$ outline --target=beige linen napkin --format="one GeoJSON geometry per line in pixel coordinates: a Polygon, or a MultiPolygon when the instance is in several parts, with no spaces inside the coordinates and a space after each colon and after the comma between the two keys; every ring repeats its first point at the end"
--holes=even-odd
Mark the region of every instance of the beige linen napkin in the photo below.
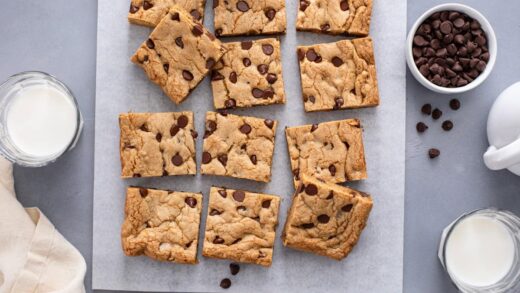
{"type": "Polygon", "coordinates": [[[55,228],[52,224],[38,208],[25,208],[17,201],[14,190],[14,182],[12,172],[12,165],[0,156],[0,293],[17,293],[50,292],[68,293],[85,292],[84,285],[84,278],[86,270],[86,264],[82,256],[55,228]]]}

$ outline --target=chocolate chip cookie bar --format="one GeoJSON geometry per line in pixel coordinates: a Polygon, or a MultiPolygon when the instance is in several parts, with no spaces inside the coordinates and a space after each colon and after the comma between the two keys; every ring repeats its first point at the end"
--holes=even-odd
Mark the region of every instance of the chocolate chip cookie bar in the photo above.
{"type": "Polygon", "coordinates": [[[371,107],[379,105],[379,96],[377,83],[375,63],[371,37],[351,40],[344,40],[333,43],[320,44],[309,46],[299,46],[297,52],[299,60],[302,89],[305,111],[309,112],[316,111],[344,109],[351,108],[371,107]]]}
{"type": "Polygon", "coordinates": [[[188,11],[194,19],[202,23],[204,14],[205,0],[192,0],[188,1],[184,0],[131,0],[131,2],[128,17],[129,22],[150,27],[155,27],[168,12],[172,6],[176,4],[188,11]]]}
{"type": "Polygon", "coordinates": [[[280,41],[274,38],[252,41],[248,41],[229,43],[225,44],[228,49],[228,51],[217,64],[213,69],[211,81],[215,108],[219,109],[285,103],[284,86],[282,76],[282,67],[280,57],[280,41]]]}
{"type": "Polygon", "coordinates": [[[330,257],[334,259],[341,260],[347,256],[359,240],[361,233],[365,227],[373,204],[371,197],[365,193],[331,183],[325,183],[306,175],[302,175],[299,187],[294,195],[282,235],[282,241],[284,245],[296,249],[330,257]]]}
{"type": "Polygon", "coordinates": [[[153,31],[148,38],[131,58],[132,62],[142,67],[150,80],[160,86],[168,97],[177,104],[183,101],[209,72],[224,53],[225,49],[219,40],[183,9],[174,5],[153,31]]]}
{"type": "Polygon", "coordinates": [[[364,179],[367,178],[362,132],[360,121],[356,119],[348,119],[317,124],[285,128],[286,136],[290,160],[294,178],[295,188],[300,183],[296,182],[304,175],[312,176],[324,181],[335,183],[364,179]]]}
{"type": "Polygon", "coordinates": [[[345,34],[359,36],[368,36],[372,10],[372,0],[300,0],[296,26],[297,30],[304,31],[311,31],[320,33],[337,34],[345,34]]]}
{"type": "Polygon", "coordinates": [[[201,170],[201,174],[227,176],[266,182],[270,182],[272,160],[274,149],[274,142],[277,122],[273,120],[241,116],[223,113],[209,112],[206,115],[206,124],[204,138],[201,170]]]}
{"type": "Polygon", "coordinates": [[[193,112],[171,112],[169,113],[125,113],[119,115],[120,135],[120,154],[122,170],[121,176],[125,178],[136,177],[146,177],[196,174],[195,141],[197,134],[194,129],[193,112]]]}
{"type": "Polygon", "coordinates": [[[286,27],[286,23],[285,0],[267,0],[263,1],[253,0],[213,0],[214,18],[215,34],[218,36],[257,35],[262,34],[268,34],[285,33],[286,27]]]}
{"type": "Polygon", "coordinates": [[[226,259],[242,262],[259,264],[265,266],[270,266],[272,262],[275,233],[278,222],[278,215],[280,199],[276,196],[222,188],[212,187],[210,193],[209,204],[203,248],[203,255],[207,257],[226,259]]]}
{"type": "Polygon", "coordinates": [[[145,255],[158,260],[192,264],[197,263],[197,252],[199,228],[202,205],[202,193],[176,192],[161,190],[149,189],[138,187],[128,187],[125,208],[125,218],[121,231],[122,245],[124,253],[129,256],[145,255]]]}

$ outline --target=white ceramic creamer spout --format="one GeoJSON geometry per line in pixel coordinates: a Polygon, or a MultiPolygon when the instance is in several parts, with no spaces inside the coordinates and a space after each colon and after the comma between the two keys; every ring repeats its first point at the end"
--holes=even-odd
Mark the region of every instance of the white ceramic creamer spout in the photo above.
{"type": "Polygon", "coordinates": [[[498,97],[491,108],[488,119],[487,128],[488,139],[490,146],[483,156],[485,165],[492,170],[508,169],[519,176],[520,164],[520,81],[505,89],[498,97]]]}

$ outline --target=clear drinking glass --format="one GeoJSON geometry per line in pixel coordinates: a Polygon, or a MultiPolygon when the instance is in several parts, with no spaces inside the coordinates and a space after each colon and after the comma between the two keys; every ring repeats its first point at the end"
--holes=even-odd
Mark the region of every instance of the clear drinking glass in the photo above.
{"type": "Polygon", "coordinates": [[[479,293],[483,292],[490,293],[520,292],[520,219],[514,214],[510,212],[493,208],[481,209],[464,214],[453,222],[447,227],[443,231],[438,252],[439,259],[443,267],[450,277],[453,284],[463,293],[479,293]],[[446,254],[446,247],[451,233],[460,222],[468,217],[476,215],[491,218],[501,222],[509,233],[514,243],[514,256],[513,263],[508,273],[496,283],[487,286],[479,287],[464,282],[451,273],[450,269],[447,265],[446,254]]]}
{"type": "Polygon", "coordinates": [[[16,74],[7,79],[4,83],[0,85],[0,154],[11,162],[24,166],[31,167],[37,167],[46,165],[54,161],[66,152],[74,148],[83,128],[83,120],[75,97],[67,86],[53,76],[43,72],[33,71],[29,71],[16,74]],[[75,108],[76,112],[76,128],[73,136],[68,145],[64,146],[62,150],[51,155],[41,156],[37,156],[26,153],[17,148],[10,136],[7,127],[6,119],[10,104],[19,91],[35,85],[43,85],[51,87],[65,95],[71,101],[75,108]]]}

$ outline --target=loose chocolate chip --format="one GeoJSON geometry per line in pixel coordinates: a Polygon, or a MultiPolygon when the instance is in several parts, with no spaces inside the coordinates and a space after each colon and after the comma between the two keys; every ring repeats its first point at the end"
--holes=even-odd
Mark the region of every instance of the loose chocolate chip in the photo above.
{"type": "Polygon", "coordinates": [[[262,207],[267,209],[268,208],[269,208],[271,204],[271,200],[270,199],[268,200],[264,200],[262,203],[262,207]]]}
{"type": "Polygon", "coordinates": [[[236,107],[236,101],[234,99],[230,98],[231,99],[227,99],[224,103],[224,106],[227,108],[232,108],[236,107]]]}
{"type": "Polygon", "coordinates": [[[336,167],[334,165],[330,165],[329,168],[328,168],[331,175],[331,176],[335,176],[336,172],[336,167]]]}
{"type": "Polygon", "coordinates": [[[251,162],[255,165],[257,164],[257,159],[256,155],[251,155],[250,158],[251,162]]]}
{"type": "Polygon", "coordinates": [[[260,89],[256,88],[253,88],[252,93],[252,95],[256,98],[263,98],[264,96],[264,91],[260,89]]]}
{"type": "Polygon", "coordinates": [[[308,1],[304,0],[300,0],[300,9],[302,12],[305,11],[310,4],[308,1]]]}
{"type": "Polygon", "coordinates": [[[213,9],[214,9],[219,6],[219,0],[213,0],[213,9]]]}
{"type": "Polygon", "coordinates": [[[240,268],[239,264],[235,263],[230,263],[229,268],[230,266],[230,271],[232,275],[237,275],[240,269],[240,268]]]}
{"type": "Polygon", "coordinates": [[[160,142],[161,142],[162,138],[162,134],[161,133],[157,133],[156,138],[157,141],[160,142]]]}
{"type": "Polygon", "coordinates": [[[352,210],[353,206],[352,204],[348,204],[344,206],[340,209],[344,212],[350,212],[352,210]]]}
{"type": "Polygon", "coordinates": [[[214,66],[216,62],[215,63],[215,59],[214,59],[210,57],[210,58],[207,59],[206,64],[206,69],[210,69],[214,67],[212,66],[214,66]]]}
{"type": "Polygon", "coordinates": [[[243,64],[245,67],[249,67],[251,64],[251,60],[248,58],[244,58],[243,60],[243,64]]]}
{"type": "Polygon", "coordinates": [[[166,73],[168,73],[169,69],[169,64],[163,64],[163,68],[166,73]]]}
{"type": "Polygon", "coordinates": [[[172,127],[170,129],[170,133],[171,137],[173,137],[179,132],[180,128],[176,125],[172,125],[172,127]]]}
{"type": "Polygon", "coordinates": [[[186,197],[185,199],[185,203],[191,207],[191,208],[195,208],[197,204],[197,200],[195,198],[191,197],[186,197]]]}
{"type": "Polygon", "coordinates": [[[257,66],[257,68],[258,72],[262,75],[266,74],[268,72],[269,66],[265,64],[261,64],[257,66]]]}
{"type": "Polygon", "coordinates": [[[274,51],[274,47],[272,45],[268,44],[262,44],[262,50],[264,54],[268,55],[272,55],[274,51]]]}
{"type": "Polygon", "coordinates": [[[246,123],[242,125],[239,129],[241,133],[245,134],[249,134],[252,130],[251,126],[248,124],[246,123]]]}
{"type": "Polygon", "coordinates": [[[188,81],[189,81],[193,80],[194,76],[193,75],[190,71],[184,70],[183,69],[182,74],[183,78],[188,81]]]}
{"type": "Polygon", "coordinates": [[[227,164],[228,158],[226,154],[222,154],[223,155],[219,155],[217,158],[220,163],[224,166],[228,165],[227,164]]]}
{"type": "Polygon", "coordinates": [[[265,16],[271,21],[275,18],[276,12],[276,10],[275,10],[271,8],[269,9],[265,12],[265,16]]]}
{"type": "Polygon", "coordinates": [[[306,224],[302,224],[300,227],[304,229],[309,229],[314,227],[314,224],[312,223],[304,223],[306,224]]]}
{"type": "Polygon", "coordinates": [[[172,157],[171,162],[176,166],[181,166],[183,164],[183,160],[181,156],[178,154],[176,154],[176,155],[172,157]]]}
{"type": "Polygon", "coordinates": [[[200,20],[202,17],[199,11],[195,10],[191,10],[190,13],[195,20],[200,20]]]}
{"type": "Polygon", "coordinates": [[[143,4],[143,9],[146,10],[147,10],[153,7],[153,3],[152,5],[149,1],[144,1],[143,4]]]}
{"type": "Polygon", "coordinates": [[[349,5],[348,0],[344,0],[340,2],[340,8],[342,11],[346,11],[349,10],[349,5]]]}
{"type": "Polygon", "coordinates": [[[171,19],[175,21],[180,21],[180,17],[179,13],[175,12],[175,13],[171,15],[171,19]]]}
{"type": "Polygon", "coordinates": [[[306,194],[311,195],[316,195],[318,192],[317,186],[313,184],[308,184],[305,188],[305,190],[306,194]]]}
{"type": "Polygon", "coordinates": [[[312,124],[310,131],[310,132],[314,132],[318,127],[320,125],[316,124],[312,124]]]}
{"type": "Polygon", "coordinates": [[[449,120],[447,120],[443,122],[442,126],[443,130],[448,131],[450,131],[453,127],[453,122],[449,120]]]}
{"type": "Polygon", "coordinates": [[[223,80],[225,77],[217,71],[215,70],[212,71],[211,79],[212,81],[216,81],[223,80]]]}
{"type": "Polygon", "coordinates": [[[421,47],[423,47],[429,44],[429,43],[423,36],[417,35],[415,37],[414,35],[413,41],[414,45],[421,47]]]}
{"type": "Polygon", "coordinates": [[[183,128],[186,127],[189,121],[188,117],[184,115],[181,115],[177,120],[177,124],[179,128],[183,128]]]}
{"type": "Polygon", "coordinates": [[[268,75],[267,73],[266,79],[270,85],[271,84],[272,84],[276,82],[277,80],[277,76],[275,74],[271,73],[269,73],[268,75]]]}
{"type": "Polygon", "coordinates": [[[218,189],[218,193],[224,198],[228,197],[227,196],[227,191],[224,189],[220,189],[219,191],[218,189]]]}
{"type": "Polygon", "coordinates": [[[152,39],[148,39],[146,42],[147,47],[150,49],[154,49],[155,45],[153,40],[152,39]]]}
{"type": "Polygon", "coordinates": [[[272,129],[274,125],[274,121],[269,119],[265,119],[267,120],[264,120],[264,124],[269,128],[272,129]]]}
{"type": "Polygon", "coordinates": [[[240,1],[238,2],[237,2],[236,6],[238,10],[242,12],[246,12],[250,9],[248,3],[244,1],[240,1]]]}
{"type": "Polygon", "coordinates": [[[139,9],[139,7],[135,6],[132,4],[131,3],[129,11],[131,14],[135,14],[139,9]]]}
{"type": "Polygon", "coordinates": [[[432,118],[435,120],[439,119],[442,115],[442,111],[437,108],[435,108],[432,113],[432,118]]]}
{"type": "Polygon", "coordinates": [[[213,242],[215,244],[223,244],[225,242],[223,238],[222,238],[217,235],[214,239],[213,242]]]}
{"type": "Polygon", "coordinates": [[[202,25],[198,24],[196,24],[192,29],[192,31],[193,35],[197,36],[197,37],[202,35],[204,32],[202,25]]]}
{"type": "Polygon", "coordinates": [[[328,223],[330,219],[331,218],[327,215],[326,214],[321,214],[323,215],[319,215],[317,218],[317,220],[321,223],[328,223]]]}
{"type": "Polygon", "coordinates": [[[440,151],[438,149],[432,148],[431,148],[428,153],[428,154],[431,160],[432,159],[433,159],[439,156],[440,155],[440,151]]]}
{"type": "Polygon", "coordinates": [[[203,152],[202,157],[202,164],[207,164],[211,162],[212,161],[212,157],[210,153],[206,152],[203,152]]]}
{"type": "Polygon", "coordinates": [[[243,202],[245,198],[245,192],[240,190],[235,190],[237,191],[234,191],[232,195],[235,201],[236,200],[238,202],[243,202]]]}
{"type": "Polygon", "coordinates": [[[332,62],[335,67],[339,67],[344,64],[343,60],[340,58],[336,56],[334,57],[333,57],[331,61],[332,61],[332,62]]]}
{"type": "Polygon", "coordinates": [[[451,101],[450,99],[449,105],[452,110],[457,110],[459,109],[461,105],[459,100],[457,99],[452,99],[451,101]]]}
{"type": "Polygon", "coordinates": [[[241,42],[241,49],[244,50],[248,50],[252,47],[253,43],[252,41],[245,41],[241,42]]]}
{"type": "Polygon", "coordinates": [[[230,288],[231,284],[231,280],[229,278],[225,278],[221,280],[220,285],[221,288],[226,289],[230,288]]]}
{"type": "Polygon", "coordinates": [[[143,198],[147,196],[148,194],[148,190],[144,188],[139,188],[139,191],[142,198],[143,196],[143,198]]]}
{"type": "Polygon", "coordinates": [[[309,61],[314,62],[317,58],[318,56],[314,49],[310,49],[306,52],[306,56],[309,61]]]}
{"type": "Polygon", "coordinates": [[[320,26],[321,31],[324,32],[328,31],[330,29],[330,25],[328,24],[324,24],[320,26]]]}
{"type": "Polygon", "coordinates": [[[234,71],[230,73],[229,78],[230,82],[235,83],[237,82],[237,76],[236,71],[235,73],[234,71]]]}
{"type": "Polygon", "coordinates": [[[420,133],[421,133],[425,132],[428,128],[428,126],[424,123],[422,122],[418,122],[416,126],[416,130],[420,133]]]}

